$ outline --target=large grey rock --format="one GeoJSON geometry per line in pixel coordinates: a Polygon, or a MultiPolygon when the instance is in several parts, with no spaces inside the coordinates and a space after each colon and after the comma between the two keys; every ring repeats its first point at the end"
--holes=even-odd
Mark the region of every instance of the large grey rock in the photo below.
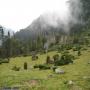
{"type": "Polygon", "coordinates": [[[58,74],[64,74],[65,72],[65,71],[59,68],[57,68],[56,70],[55,68],[55,73],[58,74]]]}
{"type": "Polygon", "coordinates": [[[68,85],[73,85],[74,83],[71,79],[69,82],[68,80],[68,85]]]}

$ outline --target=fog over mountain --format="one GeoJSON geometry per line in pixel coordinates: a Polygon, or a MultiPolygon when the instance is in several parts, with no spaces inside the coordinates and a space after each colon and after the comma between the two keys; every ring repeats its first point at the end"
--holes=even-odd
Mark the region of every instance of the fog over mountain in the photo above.
{"type": "Polygon", "coordinates": [[[70,28],[76,24],[82,24],[82,21],[80,17],[82,13],[82,4],[80,0],[70,0],[66,2],[67,8],[62,12],[64,13],[59,12],[55,11],[57,12],[48,12],[44,13],[37,18],[37,19],[32,22],[32,24],[31,24],[27,27],[25,29],[21,30],[20,31],[16,33],[16,37],[20,38],[24,38],[28,37],[27,38],[32,36],[35,35],[35,36],[39,34],[40,35],[42,33],[46,34],[44,33],[48,32],[49,34],[53,32],[57,32],[60,31],[58,32],[70,33],[68,32],[72,29],[70,28]]]}

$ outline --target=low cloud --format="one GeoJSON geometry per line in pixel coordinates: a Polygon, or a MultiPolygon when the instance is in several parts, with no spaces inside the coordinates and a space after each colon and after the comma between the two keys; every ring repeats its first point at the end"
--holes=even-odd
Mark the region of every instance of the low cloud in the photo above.
{"type": "Polygon", "coordinates": [[[44,23],[44,25],[43,23],[44,27],[48,25],[52,26],[53,27],[62,27],[64,31],[68,32],[70,29],[71,25],[72,25],[76,24],[81,23],[80,14],[81,16],[82,10],[82,4],[80,0],[67,0],[69,1],[66,0],[66,4],[64,5],[66,5],[65,9],[66,7],[65,11],[61,12],[60,11],[56,12],[58,11],[54,12],[56,11],[52,12],[48,12],[43,14],[41,20],[43,19],[44,23]]]}

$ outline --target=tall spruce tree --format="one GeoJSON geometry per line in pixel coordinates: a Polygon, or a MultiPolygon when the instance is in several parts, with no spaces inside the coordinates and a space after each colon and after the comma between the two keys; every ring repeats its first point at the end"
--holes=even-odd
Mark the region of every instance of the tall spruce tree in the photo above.
{"type": "Polygon", "coordinates": [[[3,44],[4,48],[4,58],[7,58],[9,61],[11,50],[11,43],[10,36],[10,32],[8,30],[8,35],[6,36],[3,44]]]}

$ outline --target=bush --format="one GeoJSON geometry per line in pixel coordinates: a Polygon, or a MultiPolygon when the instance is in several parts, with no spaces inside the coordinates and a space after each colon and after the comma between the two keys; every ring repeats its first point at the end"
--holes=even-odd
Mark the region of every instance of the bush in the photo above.
{"type": "Polygon", "coordinates": [[[34,65],[34,69],[37,68],[39,68],[39,65],[34,65]]]}
{"type": "Polygon", "coordinates": [[[81,51],[79,49],[78,54],[79,57],[81,55],[81,51]]]}
{"type": "Polygon", "coordinates": [[[72,48],[73,47],[70,46],[66,47],[66,50],[71,50],[72,48]]]}
{"type": "Polygon", "coordinates": [[[11,69],[15,71],[20,71],[20,67],[15,66],[11,69]]]}
{"type": "Polygon", "coordinates": [[[5,59],[1,62],[4,63],[9,63],[9,59],[5,59]]]}
{"type": "Polygon", "coordinates": [[[28,55],[27,54],[23,54],[23,57],[27,57],[28,55]]]}
{"type": "Polygon", "coordinates": [[[27,62],[25,62],[24,65],[24,69],[27,70],[27,62]]]}
{"type": "Polygon", "coordinates": [[[3,61],[0,57],[0,64],[2,64],[2,60],[3,61]]]}
{"type": "Polygon", "coordinates": [[[73,47],[73,51],[77,51],[81,49],[82,47],[80,45],[76,45],[78,46],[73,47]]]}
{"type": "Polygon", "coordinates": [[[46,63],[47,64],[49,64],[50,60],[50,56],[47,56],[46,63]]]}
{"type": "Polygon", "coordinates": [[[9,63],[9,59],[0,59],[0,64],[5,63],[9,63]]]}
{"type": "Polygon", "coordinates": [[[55,73],[55,69],[57,69],[56,65],[55,67],[54,65],[52,68],[55,73]]]}
{"type": "Polygon", "coordinates": [[[38,59],[38,56],[36,56],[36,59],[38,59]]]}
{"type": "Polygon", "coordinates": [[[62,45],[58,47],[58,52],[62,52],[65,48],[64,45],[62,45]]]}
{"type": "Polygon", "coordinates": [[[56,44],[53,43],[51,43],[49,47],[52,47],[56,44]]]}
{"type": "Polygon", "coordinates": [[[85,48],[82,48],[82,50],[86,50],[85,51],[89,49],[85,48]]]}
{"type": "Polygon", "coordinates": [[[45,70],[50,69],[50,66],[49,66],[45,64],[42,64],[38,65],[34,65],[34,68],[39,68],[41,70],[45,70]]]}
{"type": "Polygon", "coordinates": [[[39,69],[41,70],[45,70],[50,69],[50,66],[44,65],[39,65],[39,69]]]}
{"type": "Polygon", "coordinates": [[[59,60],[59,55],[57,54],[53,56],[54,62],[58,60],[59,60]]]}
{"type": "Polygon", "coordinates": [[[61,53],[64,54],[68,54],[70,52],[67,50],[65,50],[61,53]]]}
{"type": "Polygon", "coordinates": [[[78,51],[76,47],[73,47],[73,51],[78,51]]]}
{"type": "Polygon", "coordinates": [[[0,61],[0,64],[2,64],[2,61],[0,61]]]}
{"type": "Polygon", "coordinates": [[[35,57],[33,54],[32,59],[33,60],[37,60],[38,58],[39,57],[35,55],[35,57]]]}
{"type": "Polygon", "coordinates": [[[67,54],[63,54],[61,57],[61,59],[55,62],[55,65],[58,66],[62,65],[66,65],[70,63],[73,63],[74,56],[67,54]]]}
{"type": "Polygon", "coordinates": [[[53,51],[58,50],[58,45],[53,45],[55,46],[49,47],[48,52],[49,52],[53,51]]]}

